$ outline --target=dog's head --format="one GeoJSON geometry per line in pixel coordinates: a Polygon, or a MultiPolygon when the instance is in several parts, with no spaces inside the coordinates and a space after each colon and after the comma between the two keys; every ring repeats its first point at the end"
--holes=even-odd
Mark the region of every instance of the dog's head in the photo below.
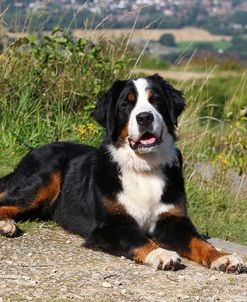
{"type": "Polygon", "coordinates": [[[175,132],[178,117],[185,108],[185,101],[181,92],[177,90],[161,77],[156,74],[144,78],[140,78],[133,80],[118,81],[114,82],[112,86],[99,100],[93,113],[93,115],[97,122],[106,129],[107,135],[116,146],[127,145],[137,153],[146,153],[155,152],[166,138],[166,134],[170,134],[175,140],[175,132]]]}

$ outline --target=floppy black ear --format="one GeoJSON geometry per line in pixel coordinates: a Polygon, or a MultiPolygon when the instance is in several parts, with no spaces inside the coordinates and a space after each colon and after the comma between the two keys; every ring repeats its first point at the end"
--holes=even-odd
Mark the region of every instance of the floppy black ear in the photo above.
{"type": "Polygon", "coordinates": [[[116,80],[113,84],[110,89],[99,98],[95,108],[92,113],[91,115],[101,126],[105,128],[110,135],[113,133],[115,124],[115,116],[116,112],[115,111],[118,99],[126,82],[127,81],[116,80]]]}
{"type": "Polygon", "coordinates": [[[169,104],[168,109],[170,117],[173,123],[173,124],[177,126],[177,121],[180,114],[182,113],[186,106],[184,95],[182,91],[176,89],[170,84],[160,76],[157,74],[155,74],[149,78],[153,79],[153,80],[158,82],[166,99],[169,104]]]}

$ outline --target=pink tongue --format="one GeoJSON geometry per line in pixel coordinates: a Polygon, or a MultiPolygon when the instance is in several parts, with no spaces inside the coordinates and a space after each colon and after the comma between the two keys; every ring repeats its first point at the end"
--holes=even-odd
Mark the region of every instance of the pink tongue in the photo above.
{"type": "Polygon", "coordinates": [[[140,139],[141,144],[145,145],[154,144],[156,140],[156,138],[155,137],[151,137],[149,138],[144,138],[140,139]]]}

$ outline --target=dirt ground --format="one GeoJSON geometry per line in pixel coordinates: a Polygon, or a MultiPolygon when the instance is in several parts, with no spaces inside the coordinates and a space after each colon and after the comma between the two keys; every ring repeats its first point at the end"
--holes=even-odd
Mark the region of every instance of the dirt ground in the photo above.
{"type": "Polygon", "coordinates": [[[242,302],[247,301],[247,271],[239,275],[232,275],[213,271],[188,261],[183,260],[186,268],[177,272],[161,271],[155,271],[148,267],[136,264],[124,258],[119,258],[100,252],[87,249],[82,247],[83,239],[78,236],[66,233],[57,226],[51,229],[39,228],[31,231],[18,238],[13,239],[0,237],[0,301],[5,302],[35,301],[58,302],[81,301],[111,302],[122,301],[148,301],[152,302],[157,301],[229,301],[242,302]]]}

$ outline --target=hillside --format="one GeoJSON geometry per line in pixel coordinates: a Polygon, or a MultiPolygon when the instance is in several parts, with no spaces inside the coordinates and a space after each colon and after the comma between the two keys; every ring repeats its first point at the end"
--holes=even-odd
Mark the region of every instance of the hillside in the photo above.
{"type": "Polygon", "coordinates": [[[223,35],[215,35],[211,34],[206,30],[194,27],[186,27],[179,29],[137,29],[133,30],[129,29],[111,29],[89,30],[76,30],[72,31],[74,37],[79,37],[86,36],[91,38],[100,37],[105,37],[106,39],[113,40],[119,39],[123,37],[131,35],[131,40],[135,42],[135,43],[139,43],[144,40],[155,40],[155,41],[159,40],[162,35],[166,33],[170,33],[173,34],[177,42],[190,41],[199,42],[203,41],[206,42],[219,41],[223,40],[227,41],[231,40],[231,37],[223,35]]]}

